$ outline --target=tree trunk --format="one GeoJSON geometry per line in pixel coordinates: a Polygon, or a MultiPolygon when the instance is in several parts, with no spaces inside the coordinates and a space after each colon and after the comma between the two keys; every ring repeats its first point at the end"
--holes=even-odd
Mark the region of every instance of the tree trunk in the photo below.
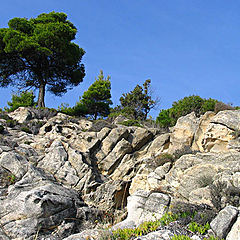
{"type": "Polygon", "coordinates": [[[45,84],[41,84],[39,88],[38,102],[37,103],[38,107],[45,107],[44,99],[45,95],[45,84]]]}

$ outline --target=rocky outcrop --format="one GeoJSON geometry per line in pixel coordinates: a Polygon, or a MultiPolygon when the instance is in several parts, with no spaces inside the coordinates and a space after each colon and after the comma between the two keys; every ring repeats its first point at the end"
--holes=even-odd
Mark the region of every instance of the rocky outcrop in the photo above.
{"type": "MultiPolygon", "coordinates": [[[[87,230],[79,235],[81,231],[86,229],[90,226],[95,227],[102,218],[102,214],[108,212],[119,212],[124,213],[127,205],[128,217],[112,229],[137,226],[144,221],[159,219],[168,209],[173,201],[180,201],[188,204],[207,205],[218,211],[229,205],[240,207],[240,170],[239,166],[240,152],[240,110],[231,110],[223,111],[216,114],[209,111],[198,119],[193,112],[179,119],[175,127],[168,133],[153,128],[127,127],[117,123],[113,124],[102,120],[98,123],[89,120],[70,117],[64,114],[48,111],[49,115],[45,111],[39,112],[33,108],[21,108],[9,115],[15,120],[19,127],[8,125],[6,120],[0,121],[5,130],[0,133],[0,201],[1,207],[0,212],[0,239],[31,239],[38,235],[43,239],[47,239],[51,235],[54,240],[63,238],[76,239],[92,235],[99,236],[101,230],[91,231],[87,230]],[[41,123],[41,128],[31,133],[20,129],[23,125],[31,122],[41,123]],[[71,236],[74,232],[79,234],[71,236]]],[[[229,238],[238,234],[239,220],[238,211],[228,230],[216,228],[222,224],[212,222],[212,228],[217,235],[229,238]]],[[[167,239],[177,233],[181,227],[173,224],[172,228],[166,229],[160,229],[155,233],[150,233],[140,239],[150,239],[161,235],[167,239]]]]}

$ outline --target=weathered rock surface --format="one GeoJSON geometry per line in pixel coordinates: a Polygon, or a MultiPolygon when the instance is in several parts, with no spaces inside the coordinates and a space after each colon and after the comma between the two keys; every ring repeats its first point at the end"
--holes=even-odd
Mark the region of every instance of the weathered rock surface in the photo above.
{"type": "Polygon", "coordinates": [[[169,152],[173,153],[177,150],[184,148],[184,146],[191,146],[194,136],[199,124],[199,119],[196,117],[194,112],[179,118],[176,124],[173,129],[173,131],[171,135],[170,140],[169,152]]]}
{"type": "MultiPolygon", "coordinates": [[[[113,229],[139,226],[140,222],[158,219],[168,210],[169,204],[179,200],[189,204],[210,205],[215,209],[219,210],[230,204],[239,207],[240,203],[240,140],[239,136],[240,124],[240,110],[234,110],[222,111],[217,114],[209,112],[199,118],[192,113],[180,118],[170,133],[161,133],[159,129],[132,127],[111,124],[103,120],[94,123],[86,119],[76,119],[63,114],[49,111],[26,108],[21,108],[9,115],[20,123],[27,124],[31,122],[39,126],[32,132],[36,135],[20,131],[21,125],[15,128],[6,125],[6,120],[1,121],[4,127],[4,132],[0,134],[0,239],[24,239],[31,240],[39,233],[39,239],[47,240],[68,239],[83,239],[87,237],[98,238],[102,232],[97,230],[96,226],[103,212],[123,212],[127,205],[128,215],[126,219],[113,227],[113,229]],[[38,127],[44,123],[38,135],[38,127]],[[184,147],[188,148],[190,152],[182,151],[184,147]],[[183,156],[177,159],[178,154],[183,156]],[[89,230],[90,226],[95,230],[89,230]]],[[[168,239],[176,233],[180,233],[181,226],[172,224],[169,228],[164,229],[160,228],[156,231],[138,239],[168,239]]],[[[212,228],[221,237],[228,232],[227,240],[238,236],[239,222],[236,215],[228,230],[224,228],[227,224],[212,224],[212,228]]],[[[193,240],[198,237],[186,232],[193,240]]],[[[220,212],[220,218],[228,219],[228,213],[222,217],[220,212]]]]}
{"type": "Polygon", "coordinates": [[[233,225],[230,231],[227,235],[227,236],[226,240],[240,239],[240,217],[238,213],[238,217],[236,221],[233,225]]]}
{"type": "Polygon", "coordinates": [[[220,239],[225,238],[228,234],[232,226],[236,220],[239,212],[237,208],[230,206],[228,206],[221,210],[217,216],[210,224],[211,228],[220,239]]]}

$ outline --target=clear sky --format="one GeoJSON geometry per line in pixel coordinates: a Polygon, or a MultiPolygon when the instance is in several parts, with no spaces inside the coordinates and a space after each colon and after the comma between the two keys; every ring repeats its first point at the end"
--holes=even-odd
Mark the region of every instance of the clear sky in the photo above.
{"type": "MultiPolygon", "coordinates": [[[[86,51],[83,60],[86,70],[86,76],[81,84],[60,98],[50,94],[46,94],[46,106],[56,108],[62,103],[67,103],[72,107],[79,98],[95,80],[102,68],[105,75],[111,75],[112,91],[112,100],[116,106],[121,95],[132,90],[138,84],[142,85],[146,79],[151,79],[154,95],[160,98],[160,109],[165,109],[171,107],[172,102],[193,94],[206,98],[214,98],[235,105],[240,105],[239,85],[240,75],[240,1],[231,0],[104,0],[10,0],[1,2],[0,13],[0,28],[6,27],[9,20],[14,17],[24,17],[28,18],[35,17],[43,12],[47,13],[53,11],[66,13],[70,21],[77,27],[78,31],[75,42],[86,51]]],[[[12,89],[0,89],[0,107],[4,107],[11,98],[12,89]]],[[[150,113],[154,118],[158,115],[159,109],[150,113]]]]}

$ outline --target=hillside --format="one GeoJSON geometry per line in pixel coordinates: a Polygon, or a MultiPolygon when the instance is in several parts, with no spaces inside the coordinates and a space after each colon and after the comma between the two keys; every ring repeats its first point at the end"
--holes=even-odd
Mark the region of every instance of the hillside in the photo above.
{"type": "Polygon", "coordinates": [[[164,217],[175,216],[164,226],[158,225],[151,234],[147,232],[134,239],[172,239],[175,234],[186,234],[191,239],[204,239],[214,235],[229,240],[240,239],[239,229],[240,225],[239,209],[240,203],[240,110],[228,110],[217,113],[209,112],[198,118],[192,113],[178,119],[176,125],[168,131],[157,128],[141,127],[129,127],[119,124],[116,118],[112,123],[101,120],[93,121],[75,118],[48,109],[20,108],[11,113],[1,115],[0,124],[3,128],[0,134],[0,239],[52,239],[125,239],[111,237],[111,233],[115,234],[117,229],[128,228],[132,229],[147,221],[156,221],[164,217]],[[192,221],[203,225],[210,222],[210,229],[202,234],[189,230],[188,226],[192,221]],[[104,230],[107,225],[111,231],[104,230]]]}

